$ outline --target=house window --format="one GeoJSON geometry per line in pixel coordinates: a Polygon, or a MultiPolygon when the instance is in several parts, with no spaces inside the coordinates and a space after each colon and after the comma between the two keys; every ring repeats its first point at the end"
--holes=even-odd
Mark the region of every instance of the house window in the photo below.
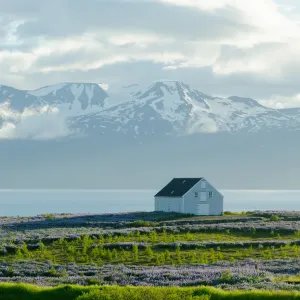
{"type": "Polygon", "coordinates": [[[206,182],[205,181],[201,181],[201,188],[204,189],[206,188],[206,182]]]}
{"type": "Polygon", "coordinates": [[[170,212],[170,204],[168,204],[168,212],[170,212]]]}
{"type": "Polygon", "coordinates": [[[200,201],[207,201],[207,192],[201,192],[200,195],[200,201]]]}
{"type": "Polygon", "coordinates": [[[198,198],[198,192],[195,192],[195,198],[198,198]]]}
{"type": "Polygon", "coordinates": [[[159,211],[159,200],[157,200],[156,203],[156,210],[159,211]]]}
{"type": "Polygon", "coordinates": [[[213,192],[211,190],[208,194],[208,198],[213,198],[213,192]]]}

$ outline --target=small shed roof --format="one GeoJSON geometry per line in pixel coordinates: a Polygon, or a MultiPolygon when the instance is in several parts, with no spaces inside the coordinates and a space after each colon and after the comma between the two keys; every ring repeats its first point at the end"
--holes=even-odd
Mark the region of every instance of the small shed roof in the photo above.
{"type": "Polygon", "coordinates": [[[182,196],[188,191],[197,183],[203,178],[174,178],[174,179],[170,181],[167,185],[156,194],[155,197],[180,197],[182,196]]]}

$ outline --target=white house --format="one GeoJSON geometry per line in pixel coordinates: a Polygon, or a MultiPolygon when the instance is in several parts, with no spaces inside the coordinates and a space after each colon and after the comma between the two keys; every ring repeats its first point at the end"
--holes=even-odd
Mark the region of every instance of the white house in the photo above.
{"type": "Polygon", "coordinates": [[[223,195],[216,189],[204,178],[174,178],[163,188],[155,195],[155,211],[173,212],[188,213],[198,215],[221,215],[223,212],[223,195]]]}

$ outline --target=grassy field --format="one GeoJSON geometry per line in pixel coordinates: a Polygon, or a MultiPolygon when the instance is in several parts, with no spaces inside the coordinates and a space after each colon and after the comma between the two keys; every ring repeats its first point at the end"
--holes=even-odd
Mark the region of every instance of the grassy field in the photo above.
{"type": "Polygon", "coordinates": [[[44,288],[32,285],[18,284],[0,284],[0,299],[11,300],[36,300],[40,299],[47,300],[95,300],[205,300],[234,299],[239,300],[280,299],[290,300],[295,299],[300,299],[300,293],[290,292],[266,291],[224,291],[210,287],[188,288],[181,288],[171,287],[167,288],[155,287],[118,287],[114,286],[92,287],[68,286],[63,286],[52,288],[44,288]]]}
{"type": "Polygon", "coordinates": [[[287,240],[291,243],[281,244],[276,244],[279,238],[273,234],[230,233],[228,232],[223,233],[171,234],[163,233],[158,235],[155,230],[148,234],[140,234],[138,230],[134,235],[124,236],[94,238],[84,235],[74,240],[68,240],[63,238],[48,244],[40,242],[30,251],[31,245],[24,243],[17,248],[13,248],[10,252],[2,254],[0,260],[13,261],[26,259],[40,261],[51,260],[52,262],[61,264],[73,262],[81,264],[87,264],[91,263],[102,264],[108,263],[113,264],[161,265],[170,264],[183,264],[198,263],[205,264],[214,263],[218,261],[229,261],[242,260],[247,258],[258,259],[273,259],[296,258],[300,257],[300,246],[292,243],[295,240],[299,239],[299,236],[288,234],[280,236],[281,241],[287,240]],[[217,242],[206,244],[204,248],[200,242],[217,242]],[[267,240],[269,246],[264,247],[262,242],[267,240]],[[240,243],[248,241],[247,245],[240,243]],[[272,245],[272,240],[275,240],[274,245],[272,245]]]}
{"type": "Polygon", "coordinates": [[[54,286],[61,284],[97,285],[172,286],[194,286],[205,285],[217,287],[227,290],[234,289],[262,289],[293,291],[300,291],[300,212],[260,212],[226,213],[222,216],[210,217],[202,217],[154,212],[156,213],[139,213],[95,215],[46,215],[24,218],[0,218],[0,282],[20,282],[54,286]]]}
{"type": "MultiPolygon", "coordinates": [[[[75,237],[62,237],[44,242],[36,240],[34,244],[25,241],[17,244],[13,239],[9,242],[7,251],[3,251],[0,259],[5,261],[30,260],[42,261],[49,260],[55,263],[62,264],[74,262],[81,264],[95,263],[99,265],[108,263],[113,264],[156,265],[195,264],[193,263],[208,264],[220,261],[231,261],[247,259],[265,260],[293,258],[298,258],[300,254],[300,235],[298,230],[293,232],[276,230],[256,230],[255,225],[260,225],[264,222],[268,224],[269,220],[251,224],[251,230],[243,231],[227,228],[222,231],[202,225],[207,232],[187,232],[185,227],[164,226],[159,227],[159,223],[153,223],[142,221],[136,221],[128,225],[124,234],[119,232],[101,233],[101,228],[96,236],[85,234],[75,237]]],[[[189,227],[195,228],[196,221],[204,222],[210,220],[217,223],[222,224],[222,218],[218,217],[214,219],[195,218],[184,219],[180,222],[194,222],[189,227]]],[[[240,220],[234,215],[233,222],[240,220]]],[[[180,220],[172,222],[176,225],[180,220]]],[[[229,220],[225,216],[223,220],[229,220]]]]}

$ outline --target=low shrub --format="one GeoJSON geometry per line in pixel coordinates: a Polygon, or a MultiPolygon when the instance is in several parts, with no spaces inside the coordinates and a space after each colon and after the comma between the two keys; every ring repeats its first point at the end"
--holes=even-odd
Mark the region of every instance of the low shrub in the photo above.
{"type": "Polygon", "coordinates": [[[135,221],[131,223],[130,222],[130,227],[153,227],[157,225],[157,224],[158,223],[149,221],[141,220],[137,220],[135,221]]]}
{"type": "Polygon", "coordinates": [[[277,221],[275,222],[279,221],[279,216],[277,215],[273,215],[270,217],[270,221],[277,221]]]}

